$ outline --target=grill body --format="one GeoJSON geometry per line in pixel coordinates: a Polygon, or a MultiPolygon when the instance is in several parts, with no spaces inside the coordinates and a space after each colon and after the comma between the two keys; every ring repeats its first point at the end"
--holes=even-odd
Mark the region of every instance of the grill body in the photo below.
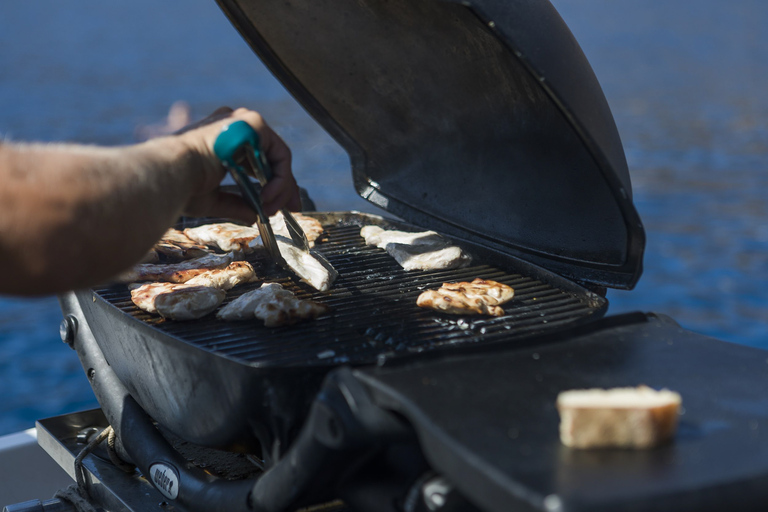
{"type": "MultiPolygon", "coordinates": [[[[255,255],[251,260],[259,275],[272,282],[279,282],[300,296],[329,304],[333,312],[312,322],[281,328],[267,329],[258,320],[233,323],[220,322],[213,315],[191,322],[163,321],[136,308],[125,285],[114,285],[75,293],[62,300],[64,311],[79,308],[111,367],[146,412],[178,436],[201,445],[237,451],[260,451],[278,456],[294,436],[325,374],[339,366],[386,365],[392,361],[467,351],[496,344],[506,346],[526,346],[543,335],[561,332],[603,316],[607,308],[607,300],[561,277],[510,256],[461,240],[453,240],[474,256],[472,266],[463,269],[435,271],[404,271],[384,250],[366,246],[359,234],[361,226],[373,224],[401,230],[420,230],[414,226],[372,215],[353,213],[311,213],[325,225],[326,234],[316,247],[341,274],[331,292],[319,293],[255,255]],[[511,285],[517,291],[514,300],[505,306],[506,315],[496,318],[447,315],[418,308],[415,300],[424,289],[436,288],[448,281],[469,281],[478,276],[511,285]]],[[[257,282],[231,290],[226,302],[261,284],[257,282]]]]}

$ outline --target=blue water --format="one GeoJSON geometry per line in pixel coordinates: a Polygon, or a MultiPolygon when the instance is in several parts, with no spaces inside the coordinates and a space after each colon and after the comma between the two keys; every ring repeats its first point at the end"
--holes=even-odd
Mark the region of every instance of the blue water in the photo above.
{"type": "MultiPolygon", "coordinates": [[[[768,348],[768,155],[768,16],[768,2],[757,0],[557,0],[553,1],[580,42],[602,84],[621,133],[633,179],[635,201],[648,233],[644,275],[635,291],[609,293],[610,313],[637,310],[667,313],[689,329],[732,342],[768,348]]],[[[186,100],[198,118],[222,105],[245,106],[261,111],[293,149],[295,174],[322,210],[375,209],[354,194],[346,154],[294,103],[247,48],[212,0],[119,1],[75,0],[38,0],[34,2],[0,2],[0,136],[14,140],[67,141],[118,145],[134,141],[137,127],[162,121],[173,101],[186,100]]],[[[0,435],[32,426],[36,419],[96,405],[75,354],[58,340],[58,326],[61,316],[55,298],[27,299],[0,298],[0,435]]]]}
{"type": "Polygon", "coordinates": [[[708,1],[555,0],[555,4],[581,44],[601,82],[615,116],[625,149],[633,181],[636,206],[646,227],[647,239],[644,276],[634,291],[609,293],[613,312],[639,309],[667,313],[687,328],[728,341],[768,348],[768,111],[768,4],[762,0],[708,1]]]}

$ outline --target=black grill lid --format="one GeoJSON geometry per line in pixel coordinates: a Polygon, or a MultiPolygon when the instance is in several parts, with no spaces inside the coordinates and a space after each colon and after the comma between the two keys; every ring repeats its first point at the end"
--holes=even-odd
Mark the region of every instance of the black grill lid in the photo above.
{"type": "Polygon", "coordinates": [[[349,153],[357,191],[366,199],[415,224],[498,248],[576,280],[631,289],[640,274],[645,234],[631,199],[630,182],[622,146],[610,111],[593,71],[566,25],[547,0],[476,0],[469,3],[433,0],[217,0],[236,28],[287,89],[349,153]]]}

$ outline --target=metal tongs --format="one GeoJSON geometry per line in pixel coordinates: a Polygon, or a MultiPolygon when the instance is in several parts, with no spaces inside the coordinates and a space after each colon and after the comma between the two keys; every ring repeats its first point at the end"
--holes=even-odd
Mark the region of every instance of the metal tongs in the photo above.
{"type": "MultiPolygon", "coordinates": [[[[281,254],[269,221],[263,210],[260,192],[249,178],[249,174],[253,175],[263,188],[273,176],[271,168],[261,147],[258,133],[245,121],[236,121],[224,127],[214,143],[214,152],[233,178],[246,201],[258,214],[257,225],[263,243],[273,261],[288,270],[292,271],[281,254]]],[[[306,253],[310,253],[309,243],[303,230],[287,208],[281,210],[287,228],[294,245],[306,253]]],[[[327,268],[333,268],[329,262],[314,250],[311,255],[327,268]]]]}

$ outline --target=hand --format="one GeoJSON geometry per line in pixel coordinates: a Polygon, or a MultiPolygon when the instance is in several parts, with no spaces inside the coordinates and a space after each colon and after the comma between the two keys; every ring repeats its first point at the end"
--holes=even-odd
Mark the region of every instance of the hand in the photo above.
{"type": "Polygon", "coordinates": [[[176,135],[186,143],[197,157],[192,164],[202,170],[203,177],[199,186],[190,199],[185,210],[186,214],[196,216],[212,216],[241,219],[253,223],[256,219],[256,214],[242,199],[239,195],[225,192],[220,189],[220,184],[226,172],[213,152],[213,144],[224,127],[237,120],[247,121],[259,134],[263,151],[272,167],[273,179],[262,189],[262,200],[266,215],[271,215],[281,208],[288,208],[295,211],[299,210],[301,206],[298,186],[292,174],[290,150],[283,140],[272,130],[258,113],[242,108],[234,111],[225,107],[217,110],[208,117],[181,130],[176,135]]]}

